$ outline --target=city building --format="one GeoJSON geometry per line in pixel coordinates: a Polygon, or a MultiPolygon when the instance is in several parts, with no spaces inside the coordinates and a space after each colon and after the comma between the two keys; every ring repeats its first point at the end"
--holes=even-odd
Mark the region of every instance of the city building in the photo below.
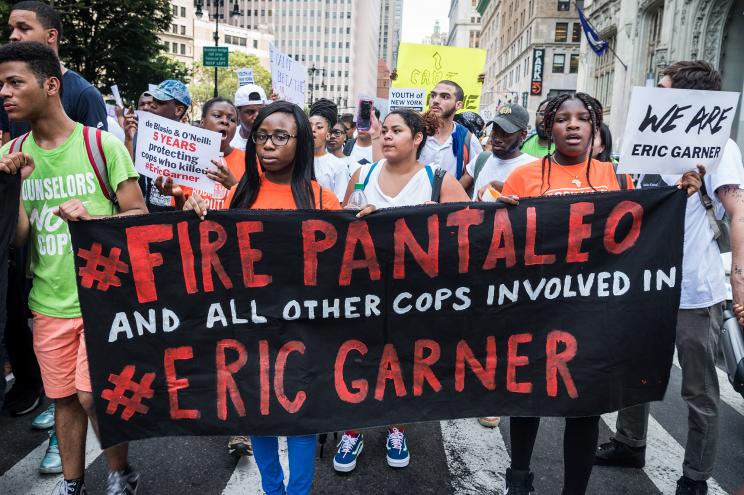
{"type": "Polygon", "coordinates": [[[391,84],[390,75],[391,71],[385,60],[379,58],[377,68],[377,88],[376,95],[378,98],[387,99],[389,96],[389,92],[391,84]]]}
{"type": "Polygon", "coordinates": [[[359,95],[375,95],[377,86],[378,39],[380,30],[381,0],[346,0],[330,2],[326,0],[239,0],[232,1],[214,0],[207,3],[206,8],[213,10],[217,1],[223,2],[225,6],[219,9],[233,10],[236,4],[243,15],[225,17],[225,23],[248,29],[265,29],[267,33],[273,34],[275,47],[308,67],[308,74],[307,99],[328,98],[338,103],[340,111],[354,110],[359,95]]]}
{"type": "Polygon", "coordinates": [[[159,37],[164,46],[165,52],[174,59],[182,62],[190,67],[193,65],[194,57],[194,3],[192,0],[170,0],[173,16],[172,22],[169,30],[160,33],[159,37]]]}
{"type": "Polygon", "coordinates": [[[449,33],[446,44],[450,46],[466,48],[476,48],[480,47],[480,42],[481,26],[480,21],[481,16],[476,7],[479,0],[451,0],[449,14],[449,33]]]}
{"type": "MultiPolygon", "coordinates": [[[[585,2],[585,12],[590,22],[611,47],[599,58],[586,43],[582,43],[578,88],[597,97],[604,105],[604,117],[611,129],[616,141],[621,143],[632,87],[656,83],[662,70],[671,63],[682,60],[701,59],[708,61],[722,71],[723,89],[741,92],[744,88],[744,0],[688,0],[684,2],[668,0],[645,1],[629,0],[591,0],[585,2]]],[[[732,136],[740,146],[744,145],[744,103],[740,97],[740,105],[734,120],[732,136]]]]}
{"type": "Polygon", "coordinates": [[[476,7],[482,18],[481,31],[488,34],[486,71],[484,85],[488,92],[481,100],[481,109],[493,111],[499,104],[507,102],[520,103],[533,113],[541,100],[565,92],[576,91],[580,44],[582,32],[576,9],[576,2],[567,0],[480,0],[476,7]]]}
{"type": "MultiPolygon", "coordinates": [[[[270,66],[269,53],[269,43],[273,42],[273,35],[264,28],[258,29],[249,29],[227,24],[220,18],[219,29],[219,46],[226,46],[230,52],[240,52],[258,57],[262,65],[268,70],[270,66]]],[[[201,61],[204,46],[214,46],[215,21],[205,12],[201,19],[196,17],[193,22],[193,46],[195,60],[201,61]]]]}
{"type": "Polygon", "coordinates": [[[422,44],[433,45],[446,45],[448,37],[446,31],[441,31],[440,21],[436,20],[434,24],[433,30],[431,35],[427,36],[422,40],[422,44]]]}
{"type": "Polygon", "coordinates": [[[379,58],[383,59],[386,63],[387,67],[396,67],[397,61],[398,47],[401,39],[402,21],[402,10],[403,0],[381,0],[380,5],[380,24],[378,40],[378,48],[379,58]]]}

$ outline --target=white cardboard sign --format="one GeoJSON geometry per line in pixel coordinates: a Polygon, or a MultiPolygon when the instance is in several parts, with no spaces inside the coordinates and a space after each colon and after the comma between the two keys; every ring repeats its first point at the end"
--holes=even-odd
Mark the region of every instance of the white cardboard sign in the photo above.
{"type": "Polygon", "coordinates": [[[112,85],[111,88],[112,94],[115,100],[116,105],[121,108],[124,108],[124,104],[119,91],[118,86],[119,85],[112,85]]]}
{"type": "Polygon", "coordinates": [[[629,112],[624,133],[622,151],[618,171],[624,173],[679,174],[695,169],[697,164],[702,164],[710,174],[716,170],[722,157],[725,144],[729,137],[740,94],[735,92],[711,91],[641,87],[633,87],[629,112]]]}
{"type": "Polygon", "coordinates": [[[390,88],[389,93],[389,110],[392,111],[397,109],[406,108],[422,112],[426,105],[426,90],[415,88],[390,88]]]}
{"type": "Polygon", "coordinates": [[[222,134],[161,117],[151,113],[138,111],[138,128],[135,159],[135,168],[143,175],[153,178],[160,176],[173,178],[174,183],[213,193],[215,182],[207,177],[206,172],[217,168],[211,163],[211,159],[218,159],[222,134]]]}
{"type": "Polygon", "coordinates": [[[237,68],[236,71],[238,79],[239,85],[240,87],[244,86],[248,84],[255,84],[253,70],[252,68],[237,68]]]}
{"type": "Polygon", "coordinates": [[[305,97],[307,73],[307,68],[287,55],[278,50],[272,43],[269,44],[270,54],[270,65],[272,77],[272,89],[279,95],[280,99],[302,106],[305,104],[305,97]]]}

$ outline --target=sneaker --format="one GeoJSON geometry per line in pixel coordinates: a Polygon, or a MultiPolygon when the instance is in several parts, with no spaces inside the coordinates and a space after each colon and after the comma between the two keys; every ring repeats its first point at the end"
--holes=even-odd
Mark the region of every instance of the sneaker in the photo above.
{"type": "Polygon", "coordinates": [[[483,418],[478,418],[478,420],[479,424],[485,427],[490,428],[494,428],[498,427],[501,418],[499,417],[481,417],[483,418]]]}
{"type": "Polygon", "coordinates": [[[693,480],[683,475],[677,482],[676,495],[706,495],[708,491],[707,481],[699,481],[693,480]]]}
{"type": "Polygon", "coordinates": [[[109,471],[107,482],[107,486],[106,495],[136,495],[140,484],[140,474],[129,466],[125,471],[109,471]]]}
{"type": "Polygon", "coordinates": [[[54,495],[86,495],[86,490],[84,481],[81,479],[69,482],[65,480],[61,480],[55,489],[54,495]]]}
{"type": "Polygon", "coordinates": [[[53,401],[48,407],[33,420],[31,425],[33,429],[42,430],[48,430],[54,426],[55,416],[55,405],[53,401]]]}
{"type": "Polygon", "coordinates": [[[597,450],[595,456],[595,465],[623,467],[642,468],[645,466],[645,446],[641,447],[631,447],[611,437],[609,442],[600,445],[597,450]]]}
{"type": "Polygon", "coordinates": [[[228,444],[228,454],[236,456],[247,456],[252,455],[252,447],[249,438],[246,436],[234,436],[229,439],[228,444]]]}
{"type": "Polygon", "coordinates": [[[410,456],[407,444],[405,433],[396,428],[394,427],[388,430],[386,443],[387,455],[387,462],[389,466],[399,468],[406,467],[410,461],[410,456]]]}
{"type": "Polygon", "coordinates": [[[39,466],[39,472],[43,474],[58,474],[63,472],[61,458],[59,452],[58,439],[55,431],[51,430],[49,433],[50,436],[48,446],[39,466]]]}
{"type": "Polygon", "coordinates": [[[344,433],[338,445],[338,449],[333,461],[334,471],[341,472],[350,472],[355,469],[358,457],[362,452],[364,443],[362,434],[352,434],[344,433]]]}
{"type": "Polygon", "coordinates": [[[41,388],[22,386],[16,383],[8,392],[5,397],[3,408],[7,410],[14,416],[21,416],[29,413],[35,410],[41,404],[42,390],[41,388]]]}
{"type": "Polygon", "coordinates": [[[529,471],[512,470],[511,468],[507,468],[505,476],[505,488],[504,495],[529,495],[530,493],[535,491],[533,485],[534,475],[529,471]]]}

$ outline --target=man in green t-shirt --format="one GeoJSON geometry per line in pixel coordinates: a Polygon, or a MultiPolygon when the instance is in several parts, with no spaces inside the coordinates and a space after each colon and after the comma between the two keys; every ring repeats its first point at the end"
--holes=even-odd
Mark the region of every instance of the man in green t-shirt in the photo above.
{"type": "Polygon", "coordinates": [[[549,139],[543,123],[544,113],[544,108],[550,99],[544,99],[538,106],[535,121],[535,127],[536,133],[525,140],[521,148],[521,152],[538,158],[542,158],[550,153],[554,150],[554,144],[548,147],[549,139]]]}
{"type": "MultiPolygon", "coordinates": [[[[22,179],[20,207],[15,243],[21,245],[28,241],[31,245],[31,271],[35,275],[28,305],[34,314],[33,340],[46,393],[56,404],[55,418],[64,478],[58,493],[68,495],[85,494],[84,483],[85,442],[88,418],[97,426],[83,333],[83,325],[77,293],[73,254],[67,222],[93,219],[99,217],[148,213],[137,181],[138,175],[124,146],[111,134],[102,131],[100,138],[109,184],[118,202],[118,208],[108,197],[87,152],[82,126],[66,116],[60,99],[62,74],[57,56],[49,47],[33,42],[17,42],[0,47],[0,95],[10,119],[28,121],[32,132],[23,138],[20,152],[10,142],[0,149],[0,173],[20,174],[22,179]]],[[[110,472],[108,478],[108,493],[136,493],[140,476],[127,464],[127,445],[123,444],[105,450],[110,472]]]]}

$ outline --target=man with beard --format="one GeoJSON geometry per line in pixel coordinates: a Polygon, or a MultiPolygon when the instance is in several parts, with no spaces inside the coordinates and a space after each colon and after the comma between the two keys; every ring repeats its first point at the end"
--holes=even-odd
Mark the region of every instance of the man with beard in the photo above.
{"type": "Polygon", "coordinates": [[[454,114],[463,107],[464,95],[463,89],[455,82],[448,80],[441,80],[430,93],[429,103],[431,112],[437,114],[442,121],[436,135],[428,137],[419,159],[422,164],[434,164],[453,175],[459,180],[462,176],[466,164],[483,151],[477,137],[470,132],[463,126],[454,122],[454,114]]]}
{"type": "MultiPolygon", "coordinates": [[[[482,200],[483,193],[490,185],[500,192],[504,182],[512,171],[521,165],[534,161],[535,157],[520,151],[520,145],[526,137],[529,123],[529,114],[525,108],[517,104],[505,104],[500,107],[494,120],[486,125],[492,125],[490,137],[492,152],[483,152],[476,157],[468,164],[460,181],[462,186],[467,190],[474,185],[472,194],[473,200],[482,200]]],[[[480,418],[484,420],[493,418],[480,418]]]]}
{"type": "Polygon", "coordinates": [[[541,158],[552,152],[554,147],[548,148],[549,140],[543,123],[544,113],[544,108],[550,99],[546,99],[539,103],[536,114],[535,125],[536,132],[524,142],[521,148],[522,152],[530,155],[536,158],[541,158]]]}
{"type": "Polygon", "coordinates": [[[238,110],[239,128],[230,144],[234,148],[245,151],[247,142],[249,136],[254,122],[260,110],[267,104],[271,103],[271,100],[267,99],[263,88],[255,84],[246,84],[237,90],[234,97],[234,104],[238,110]]]}

